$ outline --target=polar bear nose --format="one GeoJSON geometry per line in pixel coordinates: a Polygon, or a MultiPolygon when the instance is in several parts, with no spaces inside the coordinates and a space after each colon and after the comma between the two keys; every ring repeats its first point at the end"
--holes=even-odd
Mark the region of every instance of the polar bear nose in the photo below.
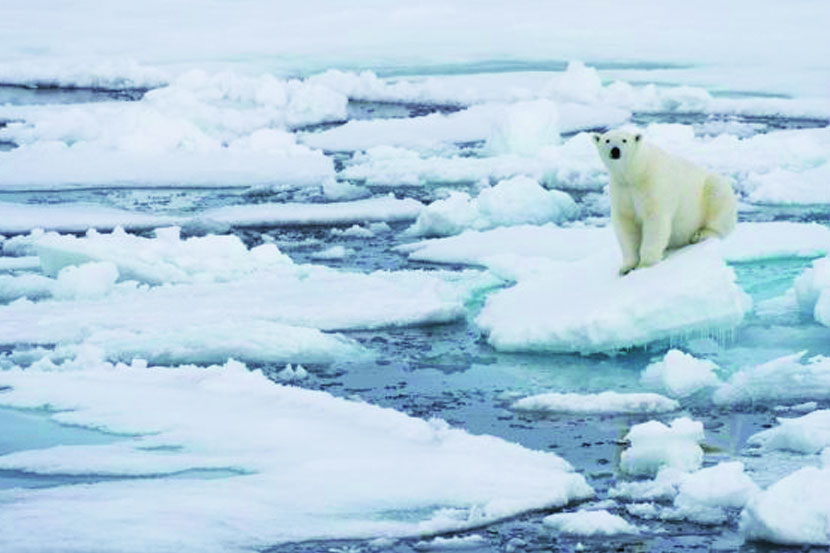
{"type": "Polygon", "coordinates": [[[615,146],[610,151],[610,157],[613,159],[619,159],[621,155],[621,152],[619,148],[615,146]]]}

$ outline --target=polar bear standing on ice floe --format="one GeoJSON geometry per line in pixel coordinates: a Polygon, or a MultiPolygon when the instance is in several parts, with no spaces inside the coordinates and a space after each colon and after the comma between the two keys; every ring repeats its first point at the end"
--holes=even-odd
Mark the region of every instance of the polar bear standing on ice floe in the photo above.
{"type": "Polygon", "coordinates": [[[594,141],[603,162],[610,172],[610,197],[612,222],[624,259],[619,274],[625,274],[635,268],[649,267],[662,260],[666,248],[676,248],[712,237],[724,237],[735,227],[737,215],[737,202],[729,181],[673,156],[644,141],[641,134],[621,131],[610,131],[603,134],[593,134],[594,141]]]}

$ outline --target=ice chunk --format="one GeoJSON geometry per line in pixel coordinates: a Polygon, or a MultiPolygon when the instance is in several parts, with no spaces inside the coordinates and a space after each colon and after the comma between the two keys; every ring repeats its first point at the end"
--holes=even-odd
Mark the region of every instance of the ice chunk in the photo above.
{"type": "Polygon", "coordinates": [[[809,316],[814,317],[816,321],[825,326],[830,326],[830,256],[814,261],[812,267],[808,268],[795,280],[794,287],[800,310],[809,316]]]}
{"type": "Polygon", "coordinates": [[[745,537],[751,540],[760,540],[789,545],[805,544],[830,545],[830,489],[830,468],[805,467],[778,481],[749,501],[741,516],[740,527],[745,537]]]}
{"type": "Polygon", "coordinates": [[[57,281],[53,289],[53,296],[57,299],[71,300],[76,299],[94,299],[104,297],[112,290],[119,275],[118,267],[110,262],[92,262],[74,266],[66,266],[57,273],[57,281]]]}
{"type": "Polygon", "coordinates": [[[345,247],[341,245],[336,245],[314,253],[311,256],[312,259],[321,260],[341,260],[349,256],[354,254],[354,250],[345,247]]]}
{"type": "Polygon", "coordinates": [[[720,524],[726,521],[728,517],[726,510],[742,508],[760,490],[744,471],[744,465],[739,462],[725,462],[714,466],[705,468],[689,473],[671,468],[660,469],[654,481],[622,483],[610,491],[611,497],[639,501],[648,501],[649,503],[636,503],[627,506],[628,513],[642,518],[669,520],[686,520],[701,524],[720,524]],[[671,508],[650,502],[654,501],[672,501],[671,508]]]}
{"type": "Polygon", "coordinates": [[[476,549],[486,547],[487,541],[480,535],[476,534],[474,535],[444,538],[440,536],[427,541],[421,541],[414,543],[413,548],[417,551],[455,551],[469,549],[476,549]]]}
{"type": "Polygon", "coordinates": [[[750,437],[747,443],[759,446],[765,449],[778,449],[792,451],[805,454],[815,454],[830,446],[830,410],[825,409],[812,412],[801,417],[789,419],[785,418],[778,418],[779,426],[762,431],[750,437]]]}
{"type": "Polygon", "coordinates": [[[469,228],[480,230],[492,227],[526,224],[560,223],[577,216],[579,212],[577,205],[567,193],[555,190],[546,190],[535,181],[527,177],[515,177],[501,182],[492,187],[484,188],[475,199],[462,192],[452,192],[449,198],[436,201],[424,208],[419,215],[414,225],[407,230],[408,234],[416,236],[444,236],[458,233],[469,228]]]}
{"type": "Polygon", "coordinates": [[[694,471],[701,467],[703,456],[703,451],[699,444],[704,439],[703,424],[685,417],[673,420],[669,427],[657,420],[633,426],[625,438],[632,445],[621,454],[620,469],[628,474],[653,476],[661,469],[667,467],[674,468],[684,471],[694,471]]]}
{"type": "Polygon", "coordinates": [[[55,280],[38,274],[23,274],[18,276],[6,275],[0,275],[0,301],[4,302],[14,300],[25,297],[31,300],[47,297],[53,294],[55,286],[55,280]]]}
{"type": "Polygon", "coordinates": [[[665,391],[672,397],[682,398],[690,395],[703,388],[715,386],[720,382],[713,370],[718,368],[716,364],[710,361],[698,359],[691,355],[676,349],[671,349],[662,360],[649,364],[641,375],[641,383],[647,386],[656,387],[665,391]]]}
{"type": "Polygon", "coordinates": [[[595,536],[608,536],[624,534],[639,534],[639,529],[621,517],[604,510],[596,511],[580,511],[569,513],[559,513],[548,516],[543,519],[544,525],[562,534],[576,536],[590,537],[595,536]]]}
{"type": "Polygon", "coordinates": [[[679,404],[675,401],[658,394],[646,393],[629,393],[625,394],[611,391],[607,391],[596,394],[548,393],[524,398],[513,403],[512,408],[517,410],[526,411],[596,414],[641,413],[662,413],[669,412],[679,409],[679,404]]]}
{"type": "Polygon", "coordinates": [[[529,102],[518,102],[505,107],[502,113],[496,117],[490,134],[487,138],[485,148],[492,154],[515,154],[523,156],[532,156],[538,154],[542,148],[560,143],[559,126],[559,112],[556,104],[549,100],[536,100],[529,102]]]}
{"type": "Polygon", "coordinates": [[[742,508],[760,489],[744,471],[744,465],[740,462],[724,462],[712,467],[703,468],[691,474],[684,476],[679,486],[679,492],[674,502],[675,508],[673,514],[693,522],[708,523],[720,523],[726,520],[725,508],[742,508]]]}
{"type": "Polygon", "coordinates": [[[822,356],[815,356],[803,361],[806,351],[780,357],[757,366],[741,370],[732,375],[729,380],[717,389],[713,397],[715,403],[724,405],[745,404],[756,402],[777,402],[789,400],[822,399],[830,397],[830,358],[822,356]]]}
{"type": "Polygon", "coordinates": [[[704,244],[679,250],[662,262],[648,269],[637,270],[623,277],[618,276],[618,257],[612,253],[599,254],[578,262],[543,266],[546,270],[519,280],[514,287],[491,295],[476,321],[488,335],[488,342],[500,351],[608,352],[681,336],[729,331],[739,324],[751,305],[751,300],[736,284],[734,271],[726,265],[714,245],[704,244]]]}
{"type": "Polygon", "coordinates": [[[425,421],[369,404],[338,399],[326,393],[273,384],[264,375],[233,361],[221,366],[202,368],[190,366],[149,368],[137,362],[132,367],[88,364],[80,371],[48,373],[33,369],[0,371],[0,386],[11,387],[0,394],[0,404],[24,408],[51,407],[53,420],[120,434],[121,440],[109,444],[65,446],[21,451],[0,457],[0,466],[42,474],[110,475],[109,480],[77,486],[2,491],[0,550],[52,550],[59,543],[71,543],[75,550],[251,551],[283,543],[316,539],[415,536],[468,529],[536,509],[557,508],[592,495],[591,487],[556,454],[535,451],[489,436],[475,436],[437,420],[425,421]],[[225,471],[212,478],[175,477],[177,472],[225,471]],[[185,526],[199,531],[182,533],[185,526]]]}

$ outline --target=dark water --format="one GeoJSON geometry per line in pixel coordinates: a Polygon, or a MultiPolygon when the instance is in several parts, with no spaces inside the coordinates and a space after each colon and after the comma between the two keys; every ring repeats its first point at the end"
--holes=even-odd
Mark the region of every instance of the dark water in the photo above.
{"type": "MultiPolygon", "coordinates": [[[[484,298],[477,298],[470,304],[468,320],[442,325],[346,333],[376,353],[375,360],[306,367],[311,375],[300,385],[348,398],[357,398],[423,418],[439,417],[472,433],[498,436],[532,449],[557,452],[582,473],[597,492],[596,502],[607,499],[608,489],[624,478],[618,469],[623,437],[632,425],[655,419],[668,422],[681,414],[593,416],[523,414],[509,409],[513,397],[551,391],[591,393],[607,390],[640,391],[639,374],[652,359],[665,353],[666,344],[609,356],[506,354],[493,351],[472,321],[484,298]]],[[[609,538],[568,538],[546,530],[540,521],[551,512],[531,513],[466,533],[483,536],[485,544],[465,551],[706,551],[806,551],[810,548],[791,549],[741,542],[734,511],[728,524],[712,527],[680,522],[652,522],[628,517],[618,504],[609,508],[646,529],[641,535],[609,538]]],[[[82,202],[151,212],[191,213],[212,207],[268,201],[323,201],[307,191],[290,190],[250,193],[231,184],[224,189],[96,189],[65,192],[28,192],[0,193],[0,201],[55,204],[82,202]]],[[[429,264],[411,262],[393,248],[405,242],[400,233],[408,224],[398,223],[370,240],[332,235],[329,226],[285,227],[230,229],[250,246],[271,240],[298,262],[310,262],[315,251],[340,243],[357,253],[344,259],[323,263],[347,270],[363,271],[437,268],[429,264]]],[[[774,405],[761,405],[739,410],[713,408],[705,394],[683,399],[683,413],[705,423],[707,466],[739,455],[749,435],[775,424],[774,405]]],[[[0,454],[28,448],[65,444],[105,444],[122,438],[95,431],[63,426],[47,420],[46,414],[0,409],[0,454]]],[[[809,262],[804,259],[735,264],[740,285],[758,301],[784,293],[809,262]]],[[[636,114],[634,123],[677,122],[703,127],[714,120],[747,124],[756,133],[782,128],[807,128],[827,125],[828,121],[674,114],[636,114]]],[[[112,91],[0,88],[0,101],[27,103],[139,99],[142,91],[134,91],[121,98],[112,91]]],[[[352,102],[349,107],[349,118],[406,117],[457,110],[457,106],[352,102]]],[[[418,540],[412,539],[379,548],[366,541],[330,541],[275,546],[270,552],[364,551],[379,550],[406,553],[414,551],[418,540]]],[[[781,220],[830,222],[830,209],[823,207],[761,207],[741,214],[743,220],[781,220]]],[[[36,476],[15,471],[0,471],[0,487],[38,487],[102,481],[105,477],[36,476]]],[[[719,345],[725,356],[742,349],[766,352],[758,337],[765,323],[749,320],[733,341],[719,345]]],[[[830,355],[830,340],[817,339],[809,323],[797,323],[796,328],[806,330],[785,344],[788,352],[806,349],[811,353],[830,355]]],[[[401,187],[395,194],[430,199],[425,191],[401,187]]],[[[228,476],[204,471],[197,474],[183,473],[175,477],[210,478],[228,476]]],[[[283,366],[259,365],[268,374],[274,376],[283,366]]],[[[459,270],[463,267],[449,265],[441,269],[459,270]]]]}

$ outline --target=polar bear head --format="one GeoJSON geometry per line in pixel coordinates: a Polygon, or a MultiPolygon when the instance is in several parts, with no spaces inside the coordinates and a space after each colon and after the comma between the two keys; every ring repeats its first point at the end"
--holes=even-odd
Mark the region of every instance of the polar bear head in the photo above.
{"type": "Polygon", "coordinates": [[[596,133],[593,134],[593,140],[602,161],[610,171],[623,170],[627,167],[642,144],[642,135],[639,133],[632,133],[618,130],[614,130],[602,134],[596,133]]]}

